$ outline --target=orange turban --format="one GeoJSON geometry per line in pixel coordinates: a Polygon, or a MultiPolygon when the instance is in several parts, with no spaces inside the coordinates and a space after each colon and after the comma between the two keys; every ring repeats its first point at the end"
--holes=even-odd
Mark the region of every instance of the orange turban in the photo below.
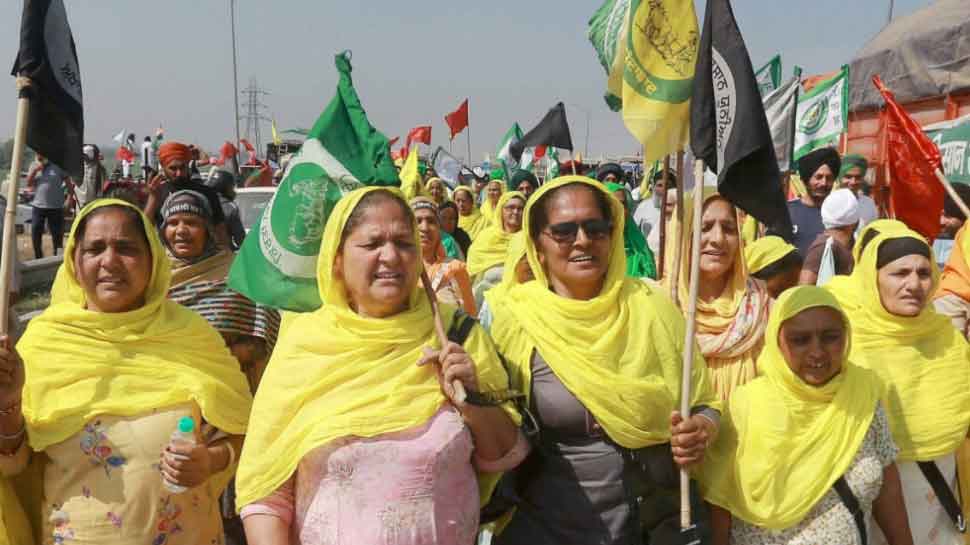
{"type": "Polygon", "coordinates": [[[164,167],[173,160],[182,160],[188,163],[192,158],[192,154],[190,149],[187,145],[177,142],[166,142],[159,147],[158,154],[160,164],[164,167]]]}

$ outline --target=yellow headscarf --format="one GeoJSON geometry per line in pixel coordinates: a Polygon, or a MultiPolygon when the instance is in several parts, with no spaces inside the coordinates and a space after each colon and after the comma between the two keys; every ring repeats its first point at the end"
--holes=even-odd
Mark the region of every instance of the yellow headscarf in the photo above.
{"type": "Polygon", "coordinates": [[[847,337],[851,336],[849,320],[831,294],[814,286],[801,286],[786,291],[777,300],[767,326],[765,349],[758,362],[763,375],[736,390],[722,419],[719,437],[701,468],[701,485],[705,499],[730,511],[733,515],[754,525],[775,530],[785,529],[798,524],[849,468],[869,428],[882,392],[881,384],[871,371],[861,368],[848,358],[851,341],[847,338],[841,372],[824,385],[817,387],[804,383],[789,367],[779,346],[779,332],[784,322],[805,310],[820,307],[834,308],[842,315],[847,337]]]}
{"type": "Polygon", "coordinates": [[[744,249],[744,259],[748,272],[755,273],[775,263],[797,249],[797,248],[780,237],[776,236],[766,236],[746,245],[744,249]]]}
{"type": "Polygon", "coordinates": [[[475,276],[497,265],[504,263],[510,241],[514,233],[507,232],[501,217],[501,212],[511,199],[518,198],[525,202],[526,198],[521,192],[512,191],[503,194],[498,201],[496,221],[486,229],[475,240],[469,249],[467,267],[469,275],[475,276]]]}
{"type": "MultiPolygon", "coordinates": [[[[879,296],[877,262],[879,247],[890,239],[910,237],[926,242],[917,232],[907,230],[880,234],[867,245],[849,280],[849,287],[856,295],[856,307],[845,310],[853,325],[852,360],[874,371],[888,387],[884,401],[895,441],[900,450],[899,459],[905,461],[927,461],[954,452],[967,435],[970,421],[970,346],[945,316],[936,313],[930,302],[917,317],[902,317],[891,314],[884,307],[879,296]]],[[[931,251],[931,262],[934,286],[938,281],[939,273],[931,251]]]]}
{"type": "MultiPolygon", "coordinates": [[[[771,306],[771,298],[763,284],[748,276],[744,259],[744,243],[738,232],[738,246],[730,276],[721,295],[709,302],[697,299],[697,339],[712,376],[714,387],[721,399],[727,399],[735,388],[756,376],[756,361],[764,343],[764,332],[771,306]]],[[[684,310],[689,297],[689,280],[691,248],[693,225],[693,198],[685,197],[682,236],[682,258],[678,288],[679,303],[684,310]]],[[[667,270],[672,270],[676,239],[670,236],[666,252],[667,270]]],[[[708,186],[705,190],[704,206],[716,199],[725,199],[708,186]]],[[[668,290],[673,275],[665,275],[664,285],[668,290]]]]}
{"type": "MultiPolygon", "coordinates": [[[[492,336],[509,365],[513,387],[527,394],[531,391],[531,359],[534,351],[538,352],[569,391],[579,399],[613,440],[626,448],[638,448],[668,441],[670,437],[670,413],[679,407],[685,323],[680,313],[663,293],[625,275],[625,254],[623,245],[624,209],[618,200],[610,198],[602,184],[587,177],[573,175],[558,178],[543,185],[527,202],[523,220],[524,230],[528,228],[533,208],[548,193],[569,184],[581,184],[603,193],[611,208],[613,224],[609,268],[600,295],[588,301],[563,298],[553,292],[540,261],[534,240],[527,235],[524,239],[529,262],[536,279],[504,289],[490,290],[485,296],[493,316],[492,336]]],[[[693,366],[691,405],[720,406],[707,380],[702,358],[698,353],[693,366]]]]}
{"type": "Polygon", "coordinates": [[[152,223],[139,212],[149,243],[152,259],[152,272],[143,307],[129,312],[105,313],[86,310],[83,287],[76,281],[73,256],[77,242],[75,231],[85,216],[104,206],[120,206],[137,210],[134,206],[116,199],[100,199],[89,204],[80,213],[65,247],[65,259],[61,267],[63,286],[62,299],[33,319],[17,347],[25,362],[26,376],[23,398],[23,409],[31,445],[36,452],[68,439],[96,415],[134,416],[159,408],[169,407],[192,400],[201,408],[203,417],[214,426],[231,434],[245,434],[252,400],[246,378],[220,335],[200,315],[167,299],[170,277],[168,257],[152,223]]]}
{"type": "Polygon", "coordinates": [[[440,205],[450,200],[449,190],[442,179],[436,177],[432,177],[426,182],[424,187],[426,196],[432,200],[436,205],[440,205]],[[441,185],[443,198],[440,202],[435,200],[431,196],[431,188],[433,184],[441,185]]]}
{"type": "Polygon", "coordinates": [[[493,225],[501,223],[501,218],[499,210],[502,210],[500,205],[498,202],[494,208],[487,196],[488,189],[495,183],[500,189],[502,195],[506,192],[506,186],[504,180],[492,180],[485,186],[484,193],[485,193],[481,207],[482,213],[493,225]]]}
{"type": "MultiPolygon", "coordinates": [[[[877,219],[865,226],[856,237],[852,251],[854,263],[858,266],[861,261],[864,242],[868,244],[873,240],[875,234],[902,232],[910,231],[904,222],[892,219],[877,219]]],[[[858,312],[861,302],[860,293],[856,290],[855,283],[849,275],[834,275],[824,287],[835,295],[844,311],[848,313],[858,312]]]]}
{"type": "Polygon", "coordinates": [[[523,225],[523,229],[512,236],[509,242],[505,259],[502,280],[500,285],[510,286],[517,283],[516,272],[515,270],[521,260],[527,256],[526,251],[526,238],[527,238],[525,225],[523,225]]]}
{"type": "MultiPolygon", "coordinates": [[[[333,276],[333,263],[338,254],[344,225],[361,199],[375,190],[400,194],[395,188],[365,187],[348,194],[337,203],[325,227],[317,268],[320,295],[325,304],[315,312],[298,315],[281,335],[256,395],[253,411],[255,415],[244,446],[237,476],[237,504],[240,508],[270,495],[292,475],[302,458],[311,451],[341,437],[373,437],[424,425],[446,402],[432,366],[417,367],[424,346],[440,347],[435,335],[431,307],[420,284],[411,293],[408,310],[387,318],[368,318],[357,314],[349,305],[343,283],[333,276]]],[[[507,389],[507,376],[486,334],[476,326],[463,346],[475,363],[481,391],[507,389]]],[[[455,309],[442,304],[441,311],[447,329],[455,309]]],[[[486,499],[491,492],[491,481],[481,481],[481,493],[486,499]]],[[[414,225],[414,244],[420,248],[418,231],[414,225]]],[[[517,423],[519,419],[513,408],[506,408],[517,423]]]]}
{"type": "MultiPolygon", "coordinates": [[[[468,234],[470,239],[474,241],[483,230],[489,226],[490,222],[488,218],[473,204],[472,213],[466,216],[459,214],[458,222],[458,226],[468,234]]],[[[454,191],[453,198],[460,192],[466,192],[472,200],[474,204],[475,196],[471,189],[465,186],[459,186],[454,191]]]]}

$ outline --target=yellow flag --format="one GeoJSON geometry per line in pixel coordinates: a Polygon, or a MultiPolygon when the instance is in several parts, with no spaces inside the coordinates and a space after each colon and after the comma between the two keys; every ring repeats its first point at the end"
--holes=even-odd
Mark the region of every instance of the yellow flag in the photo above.
{"type": "Polygon", "coordinates": [[[271,126],[272,138],[274,145],[279,146],[282,142],[277,129],[275,118],[273,118],[271,122],[271,126]]]}
{"type": "MultiPolygon", "coordinates": [[[[625,21],[626,31],[622,41],[623,72],[621,93],[622,103],[622,117],[627,128],[644,147],[644,162],[658,160],[685,147],[689,134],[690,102],[699,37],[698,26],[693,0],[631,0],[625,21]]],[[[615,85],[617,79],[611,76],[609,84],[615,85]]]]}
{"type": "Polygon", "coordinates": [[[407,201],[424,194],[422,179],[418,169],[419,155],[416,145],[410,151],[403,167],[400,172],[399,176],[401,181],[400,189],[407,201]]]}

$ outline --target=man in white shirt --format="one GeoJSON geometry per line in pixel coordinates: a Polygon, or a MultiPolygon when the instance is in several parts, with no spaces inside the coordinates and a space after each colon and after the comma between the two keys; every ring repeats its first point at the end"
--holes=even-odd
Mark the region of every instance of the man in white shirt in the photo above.
{"type": "Polygon", "coordinates": [[[851,190],[858,200],[859,222],[856,235],[869,223],[879,218],[879,212],[872,198],[862,193],[861,189],[865,186],[865,175],[868,168],[868,162],[863,156],[856,154],[847,154],[842,159],[840,174],[842,186],[851,190]]]}

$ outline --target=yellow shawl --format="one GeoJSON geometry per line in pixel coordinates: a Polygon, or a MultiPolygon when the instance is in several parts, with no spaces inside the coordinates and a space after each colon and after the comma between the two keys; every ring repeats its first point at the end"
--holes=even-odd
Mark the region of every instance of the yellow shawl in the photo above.
{"type": "MultiPolygon", "coordinates": [[[[849,275],[834,275],[824,287],[835,295],[845,313],[853,313],[858,312],[861,304],[860,293],[856,290],[855,283],[849,275]]],[[[852,250],[854,262],[857,268],[862,259],[863,243],[869,233],[879,234],[910,231],[905,223],[892,219],[878,219],[866,225],[857,235],[852,250]]],[[[867,243],[871,243],[873,239],[871,238],[867,243]]]]}
{"type": "Polygon", "coordinates": [[[481,206],[482,214],[487,218],[490,223],[495,224],[500,224],[501,220],[500,212],[498,212],[501,208],[501,202],[497,202],[496,206],[493,207],[487,196],[488,189],[495,183],[500,189],[502,195],[506,192],[506,184],[501,180],[492,180],[485,186],[483,200],[481,206]]]}
{"type": "MultiPolygon", "coordinates": [[[[474,241],[479,234],[490,225],[490,221],[477,207],[473,207],[471,214],[466,216],[459,214],[458,223],[459,227],[468,234],[470,239],[474,241]]],[[[455,190],[453,195],[461,191],[467,192],[474,203],[475,197],[470,188],[463,186],[459,186],[455,190]]]]}
{"type": "Polygon", "coordinates": [[[722,418],[719,437],[701,468],[701,487],[706,499],[751,524],[775,530],[785,529],[798,524],[849,468],[869,428],[882,392],[881,384],[871,371],[861,368],[848,359],[851,341],[847,340],[840,373],[821,388],[806,384],[789,367],[779,347],[779,331],[784,322],[807,309],[825,307],[836,309],[842,316],[848,337],[851,330],[848,318],[830,293],[814,286],[800,286],[784,292],[776,302],[767,327],[767,343],[759,361],[762,375],[735,391],[722,418]]]}
{"type": "MultiPolygon", "coordinates": [[[[170,277],[168,258],[151,222],[142,215],[142,221],[149,240],[153,262],[150,282],[142,308],[125,313],[103,313],[86,310],[84,290],[75,279],[73,255],[77,241],[73,228],[65,248],[65,259],[62,266],[63,300],[51,306],[32,321],[17,347],[25,362],[26,376],[23,398],[23,409],[31,445],[36,452],[68,439],[94,417],[101,414],[131,416],[193,400],[201,407],[203,417],[214,426],[231,434],[245,434],[251,403],[248,383],[220,335],[199,315],[167,299],[170,277]]],[[[81,211],[75,225],[94,210],[109,205],[137,208],[121,200],[103,199],[92,202],[81,211]]]]}
{"type": "MultiPolygon", "coordinates": [[[[866,248],[849,279],[851,290],[857,294],[857,307],[845,310],[853,326],[851,360],[874,371],[889,389],[884,401],[895,441],[900,450],[899,459],[903,461],[927,461],[954,452],[967,435],[970,421],[970,346],[945,316],[937,314],[930,301],[917,317],[902,317],[891,314],[883,307],[878,290],[876,264],[879,247],[890,239],[909,237],[926,241],[914,231],[895,231],[878,235],[866,248]]],[[[938,282],[939,274],[935,260],[931,257],[934,285],[938,282]]]]}
{"type": "MultiPolygon", "coordinates": [[[[747,274],[744,258],[744,243],[739,233],[737,250],[731,275],[720,296],[709,302],[697,299],[697,340],[711,373],[714,387],[721,399],[727,400],[734,389],[755,377],[757,373],[756,362],[764,343],[764,333],[771,306],[771,299],[763,283],[756,281],[747,274]]],[[[681,239],[682,255],[678,286],[678,297],[682,310],[686,310],[686,303],[689,299],[689,279],[691,247],[693,227],[693,198],[685,197],[683,234],[681,239]]],[[[675,237],[670,237],[666,255],[668,270],[672,270],[675,241],[675,237]]],[[[704,208],[714,199],[725,199],[708,187],[709,194],[704,197],[704,208]]],[[[665,275],[664,286],[668,289],[673,275],[665,275]]]]}
{"type": "MultiPolygon", "coordinates": [[[[332,276],[334,258],[338,255],[341,234],[351,213],[364,195],[379,190],[399,193],[394,188],[366,187],[346,195],[336,205],[326,225],[317,266],[317,279],[323,306],[315,312],[297,315],[280,337],[254,401],[254,418],[242,452],[237,477],[238,508],[269,496],[293,474],[302,458],[313,450],[341,437],[373,437],[424,425],[446,402],[432,366],[417,367],[424,346],[440,347],[435,335],[432,310],[420,285],[412,292],[408,309],[391,317],[379,319],[360,316],[348,305],[344,285],[332,276]]],[[[507,389],[507,376],[487,336],[480,327],[475,327],[464,346],[476,364],[481,391],[507,389]]],[[[447,329],[455,308],[442,305],[441,311],[447,329]]],[[[480,487],[483,497],[490,495],[493,481],[483,480],[480,487]]],[[[513,408],[506,408],[517,423],[519,419],[513,408]]],[[[418,231],[414,225],[415,245],[419,247],[418,231]]]]}
{"type": "MultiPolygon", "coordinates": [[[[528,225],[533,206],[542,201],[543,195],[567,184],[583,184],[605,193],[612,210],[613,227],[609,268],[601,294],[590,301],[568,299],[557,295],[550,289],[533,240],[525,235],[526,252],[536,280],[486,292],[486,299],[493,316],[491,332],[496,345],[509,364],[513,387],[527,394],[531,391],[531,358],[534,351],[538,351],[566,388],[587,407],[613,440],[626,448],[638,448],[668,441],[670,437],[670,413],[679,407],[685,321],[666,295],[641,281],[626,276],[623,241],[624,209],[617,199],[611,199],[603,186],[590,178],[575,175],[558,178],[543,185],[527,203],[522,224],[528,225]]],[[[720,406],[707,379],[702,357],[698,353],[693,367],[691,405],[720,406]]]]}
{"type": "Polygon", "coordinates": [[[510,241],[514,233],[507,232],[501,217],[501,211],[512,198],[518,198],[525,202],[526,198],[521,192],[513,191],[503,194],[498,201],[496,221],[482,232],[480,236],[476,238],[469,250],[468,261],[468,273],[473,277],[493,267],[504,263],[510,241]]]}
{"type": "Polygon", "coordinates": [[[776,236],[766,236],[746,244],[743,254],[746,267],[749,272],[755,273],[777,262],[788,255],[792,252],[797,250],[797,248],[780,237],[776,236]]]}

